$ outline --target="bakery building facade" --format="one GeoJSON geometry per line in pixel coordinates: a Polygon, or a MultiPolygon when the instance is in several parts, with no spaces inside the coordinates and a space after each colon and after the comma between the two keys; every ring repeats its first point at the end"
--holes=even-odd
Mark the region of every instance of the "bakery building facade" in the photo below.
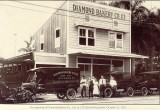
{"type": "Polygon", "coordinates": [[[112,7],[94,3],[90,2],[80,1],[66,1],[48,20],[33,36],[34,42],[33,46],[35,51],[33,53],[34,64],[33,68],[39,67],[54,66],[75,67],[79,67],[81,70],[81,75],[85,75],[87,79],[90,76],[94,76],[99,79],[101,74],[106,74],[110,71],[120,71],[125,72],[130,77],[134,72],[134,58],[148,58],[144,56],[131,53],[131,12],[127,10],[112,7]]]}

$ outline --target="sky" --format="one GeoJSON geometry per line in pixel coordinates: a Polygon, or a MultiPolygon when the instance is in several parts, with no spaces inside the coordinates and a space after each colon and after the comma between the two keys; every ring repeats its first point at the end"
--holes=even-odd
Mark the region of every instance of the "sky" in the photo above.
{"type": "MultiPolygon", "coordinates": [[[[30,36],[34,35],[39,28],[47,21],[56,10],[56,9],[40,7],[32,5],[24,4],[19,2],[9,1],[0,1],[0,57],[7,58],[12,57],[19,54],[17,51],[22,47],[24,47],[26,46],[24,40],[30,41],[29,40],[30,36]],[[25,8],[30,9],[32,10],[26,10],[21,8],[25,8]],[[21,7],[19,8],[14,8],[16,7],[21,7]],[[39,11],[44,11],[42,12],[37,12],[39,11]],[[33,11],[33,10],[37,10],[38,11],[33,11]]],[[[62,5],[64,1],[25,1],[23,2],[36,4],[50,7],[57,8],[61,5],[62,5]]],[[[150,8],[159,7],[160,9],[160,1],[146,1],[144,4],[146,7],[150,9],[150,8]]]]}

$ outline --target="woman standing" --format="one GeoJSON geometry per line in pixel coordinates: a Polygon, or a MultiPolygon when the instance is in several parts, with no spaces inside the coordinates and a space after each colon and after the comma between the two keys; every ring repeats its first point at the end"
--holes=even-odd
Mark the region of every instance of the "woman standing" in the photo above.
{"type": "Polygon", "coordinates": [[[92,83],[94,83],[93,92],[94,97],[98,97],[99,95],[99,85],[97,79],[95,77],[95,81],[92,83]]]}

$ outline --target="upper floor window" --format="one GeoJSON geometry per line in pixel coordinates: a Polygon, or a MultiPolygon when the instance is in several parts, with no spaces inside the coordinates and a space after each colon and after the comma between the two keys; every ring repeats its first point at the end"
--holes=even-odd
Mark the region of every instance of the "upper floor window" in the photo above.
{"type": "Polygon", "coordinates": [[[56,38],[60,37],[60,29],[57,29],[56,32],[56,38]]]}
{"type": "Polygon", "coordinates": [[[42,35],[40,35],[40,50],[43,51],[44,49],[44,34],[42,35]]]}
{"type": "Polygon", "coordinates": [[[55,31],[55,48],[60,47],[60,29],[58,27],[55,31]]]}
{"type": "Polygon", "coordinates": [[[109,48],[118,49],[122,49],[123,47],[123,33],[113,32],[109,32],[109,48]]]}
{"type": "Polygon", "coordinates": [[[91,46],[95,46],[95,29],[91,28],[79,28],[79,45],[91,46]]]}

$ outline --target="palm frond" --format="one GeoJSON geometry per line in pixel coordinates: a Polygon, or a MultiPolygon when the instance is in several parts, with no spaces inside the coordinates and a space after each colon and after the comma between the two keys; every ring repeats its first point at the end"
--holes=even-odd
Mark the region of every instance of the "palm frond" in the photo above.
{"type": "Polygon", "coordinates": [[[17,51],[19,52],[29,52],[28,49],[24,48],[22,48],[17,51]]]}

